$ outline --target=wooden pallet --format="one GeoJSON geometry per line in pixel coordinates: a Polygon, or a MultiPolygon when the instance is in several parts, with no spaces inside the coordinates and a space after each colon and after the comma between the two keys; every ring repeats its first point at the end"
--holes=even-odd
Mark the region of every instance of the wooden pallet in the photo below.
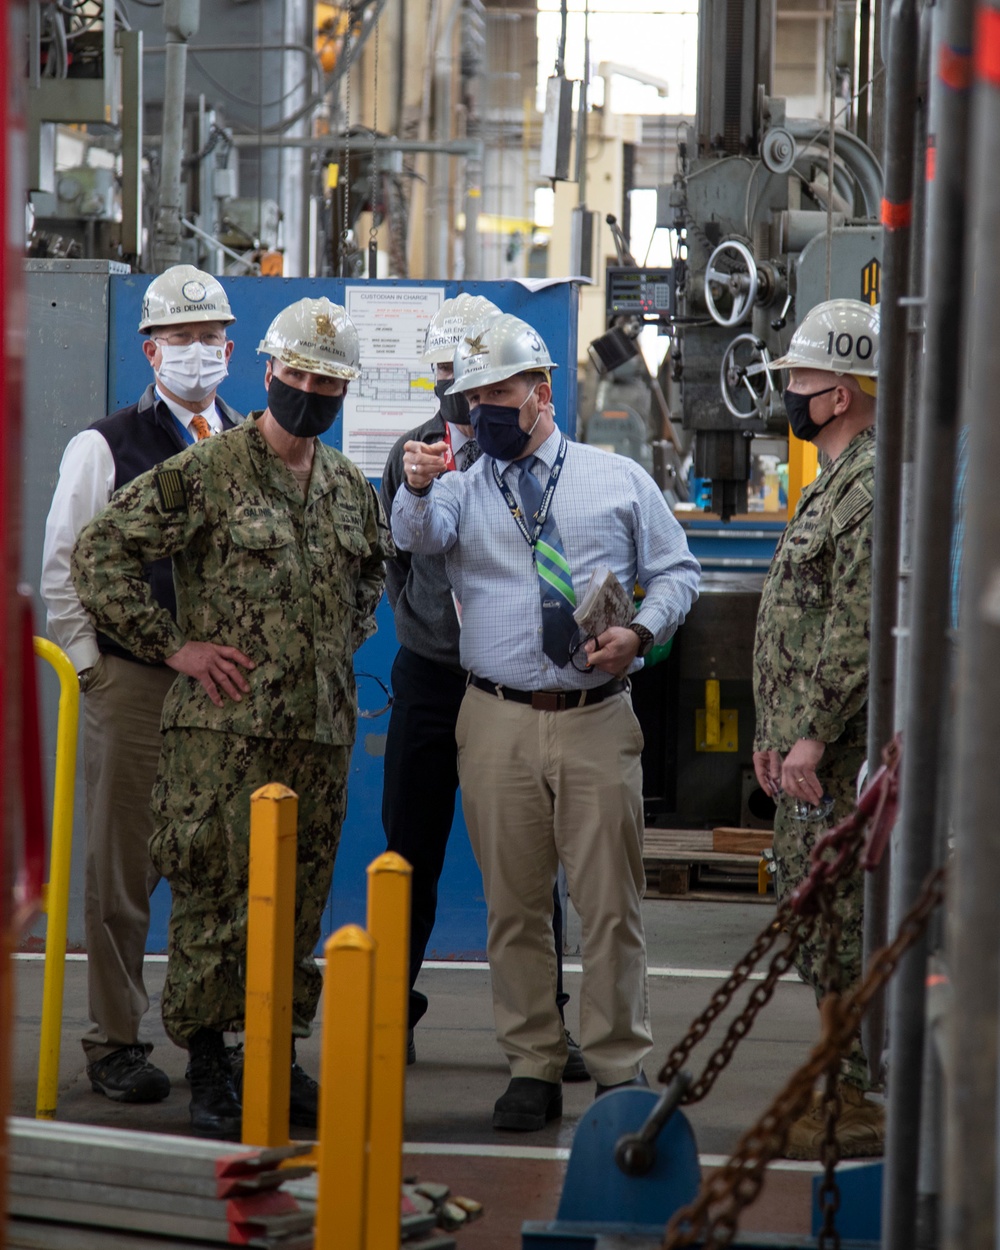
{"type": "Polygon", "coordinates": [[[758,892],[758,870],[763,851],[770,847],[772,839],[771,831],[722,827],[715,830],[684,830],[646,829],[643,858],[647,884],[647,894],[674,897],[722,889],[756,896],[758,892]]]}

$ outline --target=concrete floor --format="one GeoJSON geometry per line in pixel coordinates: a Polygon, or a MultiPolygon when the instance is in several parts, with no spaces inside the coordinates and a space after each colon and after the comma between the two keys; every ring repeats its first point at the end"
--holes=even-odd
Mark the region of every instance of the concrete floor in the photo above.
{"type": "MultiPolygon", "coordinates": [[[[528,1136],[495,1133],[490,1124],[493,1103],[506,1086],[507,1068],[494,1039],[488,970],[479,966],[454,964],[425,967],[419,983],[430,999],[430,1009],[417,1031],[418,1063],[407,1071],[405,1173],[442,1182],[487,1204],[486,1218],[459,1234],[459,1250],[517,1250],[522,1219],[554,1219],[566,1157],[577,1124],[593,1097],[593,1083],[565,1086],[563,1118],[528,1136]]],[[[670,1046],[680,1039],[731,966],[773,915],[769,904],[750,901],[703,902],[659,899],[644,902],[650,969],[650,998],[655,1044],[646,1072],[653,1082],[670,1046]]],[[[798,982],[780,983],[773,999],[706,1101],[688,1108],[704,1167],[718,1165],[808,1052],[816,1036],[818,1020],[811,992],[798,982]]],[[[166,1070],[174,1086],[170,1098],[154,1107],[125,1107],[91,1092],[78,1039],[87,1026],[85,961],[71,958],[67,965],[58,1119],[181,1134],[187,1131],[186,1055],[165,1039],[157,1010],[166,964],[152,957],[146,966],[151,1003],[146,1029],[157,1064],[166,1070]]],[[[33,1116],[43,965],[40,959],[21,957],[17,961],[14,1114],[33,1116]]],[[[786,1163],[772,1170],[764,1193],[743,1224],[748,1229],[804,1234],[809,1228],[809,1187],[814,1166],[786,1163]]],[[[572,997],[566,1020],[574,1031],[580,976],[575,958],[567,955],[566,987],[572,997]]],[[[301,1063],[319,1074],[319,1038],[298,1043],[301,1063]]],[[[694,1068],[700,1067],[717,1032],[694,1054],[694,1068]]],[[[572,919],[567,933],[570,950],[578,939],[572,919]]]]}

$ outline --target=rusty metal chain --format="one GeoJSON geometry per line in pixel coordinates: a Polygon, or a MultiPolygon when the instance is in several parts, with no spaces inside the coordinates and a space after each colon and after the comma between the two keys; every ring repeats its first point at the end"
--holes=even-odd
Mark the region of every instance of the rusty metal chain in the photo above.
{"type": "Polygon", "coordinates": [[[815,916],[797,917],[787,901],[779,906],[772,921],[758,936],[727,979],[712,995],[707,1007],[693,1022],[684,1038],[670,1050],[658,1079],[667,1086],[684,1067],[692,1050],[709,1032],[713,1023],[730,1004],[735,995],[748,980],[756,966],[771,949],[783,932],[787,932],[788,942],[772,959],[765,977],[752,991],[743,1010],[731,1023],[724,1039],[707,1061],[704,1069],[683,1100],[686,1105],[697,1102],[705,1097],[729,1062],[738,1044],[751,1030],[759,1012],[770,1001],[780,977],[792,969],[799,947],[815,926],[815,916]]]}
{"type": "MultiPolygon", "coordinates": [[[[842,1107],[842,1101],[838,1087],[840,1060],[839,1055],[830,1061],[825,1073],[824,1092],[822,1105],[824,1113],[824,1134],[820,1149],[820,1159],[824,1167],[823,1182],[818,1195],[819,1208],[823,1217],[823,1224],[818,1241],[819,1250],[839,1250],[840,1240],[836,1225],[836,1215],[840,1205],[840,1193],[836,1178],[836,1169],[840,1156],[836,1134],[842,1107]]],[[[840,995],[842,988],[842,966],[839,953],[842,924],[830,890],[824,890],[818,900],[826,938],[821,976],[827,996],[840,995]]]]}
{"type": "MultiPolygon", "coordinates": [[[[704,1182],[696,1200],[676,1212],[665,1230],[662,1250],[677,1250],[700,1243],[704,1250],[721,1250],[733,1242],[742,1210],[756,1199],[764,1182],[767,1164],[784,1152],[792,1123],[809,1107],[815,1081],[838,1063],[849,1048],[866,1008],[892,975],[901,957],[921,938],[933,909],[942,901],[946,870],[942,867],[928,876],[919,896],[899,926],[895,939],[873,956],[863,980],[847,995],[828,994],[821,1005],[821,1037],[805,1064],[799,1068],[756,1123],[742,1136],[728,1163],[704,1182]]],[[[834,1230],[834,1241],[820,1244],[838,1245],[834,1230]]]]}
{"type": "Polygon", "coordinates": [[[761,985],[753,990],[742,1012],[734,1019],[721,1045],[714,1052],[683,1102],[688,1105],[705,1097],[729,1062],[738,1044],[750,1031],[761,1008],[769,1001],[779,978],[792,967],[798,948],[811,932],[817,917],[839,881],[857,870],[865,844],[866,830],[870,826],[877,853],[870,846],[864,857],[864,867],[876,867],[895,818],[902,744],[898,735],[883,751],[883,764],[868,789],[864,791],[854,812],[820,837],[810,853],[811,867],[808,876],[779,906],[773,921],[764,929],[721,987],[713,994],[706,1009],[693,1021],[685,1037],[670,1051],[658,1079],[668,1085],[685,1066],[692,1049],[705,1038],[714,1022],[730,1004],[736,993],[749,978],[756,964],[768,953],[782,931],[789,933],[786,947],[775,956],[761,985]]]}
{"type": "Polygon", "coordinates": [[[842,922],[836,906],[836,901],[831,890],[824,890],[819,897],[819,911],[825,935],[824,956],[820,971],[820,977],[826,993],[840,993],[842,989],[842,971],[839,950],[842,931],[842,922]]]}
{"type": "Polygon", "coordinates": [[[839,1250],[840,1239],[836,1224],[836,1216],[840,1206],[841,1197],[836,1178],[836,1168],[840,1160],[840,1152],[836,1134],[837,1127],[842,1108],[842,1102],[838,1082],[840,1063],[839,1057],[830,1063],[826,1071],[823,1101],[825,1116],[824,1136],[820,1149],[820,1159],[824,1168],[823,1182],[817,1195],[819,1209],[824,1220],[817,1242],[818,1250],[839,1250]]]}
{"type": "Polygon", "coordinates": [[[856,869],[864,840],[864,819],[855,814],[825,834],[817,843],[809,881],[816,879],[816,888],[808,893],[801,887],[780,904],[771,923],[760,933],[743,958],[737,963],[728,979],[714,992],[705,1010],[696,1017],[684,1038],[672,1048],[657,1079],[667,1085],[685,1066],[692,1049],[705,1038],[712,1026],[750,976],[755,966],[771,949],[782,932],[787,932],[788,941],[772,960],[765,978],[751,993],[743,1010],[733,1019],[722,1042],[709,1057],[702,1072],[683,1101],[689,1105],[704,1099],[728,1064],[739,1043],[751,1030],[760,1011],[770,1001],[780,977],[792,969],[799,947],[812,932],[822,911],[826,922],[828,943],[823,976],[832,965],[830,939],[839,944],[840,925],[832,905],[833,886],[856,869]],[[808,908],[801,914],[796,909],[797,898],[808,908]],[[830,849],[836,853],[831,861],[821,858],[830,849]]]}

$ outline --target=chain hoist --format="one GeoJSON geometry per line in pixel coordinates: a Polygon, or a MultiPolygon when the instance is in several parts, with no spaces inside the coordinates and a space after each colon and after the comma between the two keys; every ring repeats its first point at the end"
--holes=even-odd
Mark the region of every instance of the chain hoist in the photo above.
{"type": "MultiPolygon", "coordinates": [[[[704,1183],[696,1200],[675,1212],[664,1234],[663,1250],[676,1250],[698,1243],[705,1250],[718,1250],[733,1243],[741,1211],[756,1200],[764,1181],[767,1165],[784,1152],[792,1124],[810,1106],[815,1082],[835,1066],[850,1047],[866,1008],[892,975],[900,959],[923,935],[931,914],[944,897],[945,868],[940,868],[928,876],[919,896],[903,920],[893,941],[874,955],[863,980],[848,995],[830,994],[821,1002],[821,1037],[806,1063],[798,1069],[756,1123],[741,1138],[728,1162],[704,1183]]],[[[831,1224],[839,1198],[832,1189],[827,1197],[821,1246],[839,1247],[839,1236],[831,1224]]],[[[824,1182],[824,1191],[835,1160],[829,1157],[824,1182]]]]}
{"type": "Polygon", "coordinates": [[[782,975],[793,969],[796,952],[814,931],[820,911],[819,896],[827,885],[832,886],[858,869],[859,861],[866,869],[877,866],[894,822],[897,808],[900,744],[898,736],[884,751],[884,762],[861,797],[854,813],[822,836],[812,851],[809,877],[780,903],[771,922],[761,932],[725,982],[713,994],[707,1007],[693,1022],[684,1038],[672,1048],[657,1079],[666,1086],[684,1067],[691,1052],[701,1041],[784,932],[788,940],[773,957],[762,982],[753,989],[742,1012],[733,1019],[721,1044],[708,1059],[703,1070],[683,1099],[686,1105],[703,1100],[730,1061],[740,1041],[750,1032],[761,1009],[769,1002],[782,975]],[[868,847],[863,853],[867,828],[868,847]]]}
{"type": "Polygon", "coordinates": [[[704,1099],[771,997],[781,976],[792,968],[799,949],[821,922],[826,940],[821,976],[827,992],[821,1004],[822,1033],[820,1043],[761,1118],[741,1139],[728,1165],[706,1182],[694,1203],[676,1213],[667,1230],[664,1245],[668,1250],[693,1244],[707,1231],[706,1248],[727,1246],[735,1235],[739,1214],[759,1193],[767,1163],[784,1152],[792,1123],[810,1107],[815,1082],[823,1077],[824,1087],[820,1105],[825,1115],[820,1154],[825,1174],[818,1198],[823,1222],[818,1245],[825,1250],[840,1246],[835,1220],[840,1200],[835,1174],[840,1155],[836,1132],[842,1105],[838,1082],[841,1058],[853,1042],[863,1011],[894,970],[899,958],[920,936],[943,893],[944,869],[930,876],[893,942],[873,957],[866,978],[847,996],[842,995],[839,951],[841,924],[836,905],[836,885],[859,869],[877,867],[888,841],[897,811],[901,749],[899,736],[885,749],[883,765],[859,801],[853,814],[819,838],[810,855],[810,873],[779,906],[772,921],[760,934],[680,1042],[669,1053],[658,1080],[668,1085],[678,1077],[691,1053],[784,932],[786,941],[773,957],[762,981],[751,993],[743,1010],[732,1021],[722,1042],[710,1056],[702,1072],[680,1098],[685,1105],[704,1099]]]}
{"type": "Polygon", "coordinates": [[[344,107],[344,156],[343,179],[343,220],[340,255],[342,277],[349,277],[350,210],[349,206],[351,177],[350,170],[351,85],[352,72],[351,55],[352,22],[349,10],[344,39],[344,61],[345,65],[344,80],[345,84],[344,107]]]}
{"type": "Polygon", "coordinates": [[[378,112],[379,90],[379,63],[380,57],[379,46],[380,12],[376,10],[374,33],[373,107],[373,116],[371,138],[371,176],[370,195],[371,221],[368,248],[368,279],[377,278],[377,207],[379,183],[378,172],[378,112]]]}

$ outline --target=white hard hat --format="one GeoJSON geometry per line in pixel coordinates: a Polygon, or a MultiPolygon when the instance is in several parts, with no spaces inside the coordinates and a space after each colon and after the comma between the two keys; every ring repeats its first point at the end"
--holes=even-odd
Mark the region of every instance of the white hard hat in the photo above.
{"type": "Polygon", "coordinates": [[[501,315],[501,310],[485,297],[462,293],[452,299],[446,299],[427,327],[422,362],[430,364],[452,362],[455,350],[469,327],[501,315]]]}
{"type": "Polygon", "coordinates": [[[214,321],[228,324],[235,321],[224,289],[215,277],[188,264],[180,264],[172,267],[152,280],[143,296],[139,332],[146,332],[155,327],[195,322],[214,321]]]}
{"type": "Polygon", "coordinates": [[[326,297],[313,298],[305,297],[282,310],[273,320],[257,349],[257,353],[265,353],[291,367],[312,373],[350,380],[360,377],[360,347],[356,329],[343,307],[333,303],[326,297]]]}
{"type": "Polygon", "coordinates": [[[521,373],[536,370],[550,370],[556,367],[541,336],[526,322],[511,314],[504,314],[494,320],[470,327],[454,352],[455,381],[446,394],[455,394],[504,380],[521,373]]]}
{"type": "MultiPolygon", "coordinates": [[[[879,368],[879,336],[880,316],[878,307],[854,299],[834,299],[818,304],[807,313],[793,335],[785,355],[768,363],[769,370],[798,368],[813,369],[854,376],[859,379],[877,379],[879,368]]],[[[873,395],[875,386],[870,382],[862,384],[863,389],[873,395]]]]}

